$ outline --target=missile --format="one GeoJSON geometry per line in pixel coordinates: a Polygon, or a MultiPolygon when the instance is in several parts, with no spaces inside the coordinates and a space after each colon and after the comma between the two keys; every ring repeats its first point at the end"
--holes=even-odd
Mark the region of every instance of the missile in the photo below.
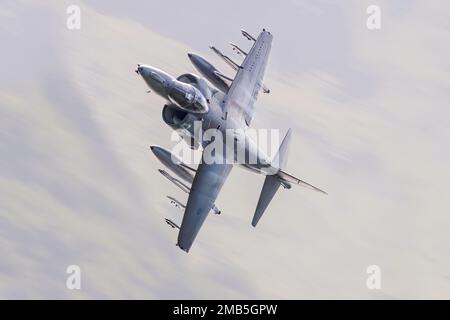
{"type": "MultiPolygon", "coordinates": [[[[192,184],[194,177],[193,173],[197,171],[186,164],[180,159],[175,155],[168,150],[160,146],[154,145],[150,147],[152,151],[159,160],[168,168],[172,171],[178,176],[190,184],[192,184]]],[[[190,194],[190,187],[178,179],[172,176],[164,170],[160,169],[158,170],[160,173],[184,192],[190,194]]],[[[175,204],[180,205],[184,208],[186,207],[175,199],[171,197],[167,197],[175,204]]],[[[211,210],[216,214],[220,214],[221,212],[214,204],[211,210]]]]}
{"type": "Polygon", "coordinates": [[[167,218],[165,218],[166,223],[173,228],[181,229],[180,228],[176,223],[175,223],[171,220],[167,218]]]}
{"type": "Polygon", "coordinates": [[[165,171],[166,170],[159,169],[158,171],[165,177],[170,181],[173,183],[183,191],[189,194],[190,190],[190,187],[189,187],[185,184],[179,180],[175,178],[165,171]]]}
{"type": "Polygon", "coordinates": [[[188,56],[191,61],[198,72],[203,76],[222,92],[227,93],[229,89],[229,85],[219,76],[218,77],[217,73],[222,73],[216,69],[212,64],[202,57],[198,55],[192,53],[188,53],[188,56]]]}
{"type": "Polygon", "coordinates": [[[210,46],[210,49],[225,61],[230,67],[236,71],[242,67],[227,56],[225,55],[219,50],[215,47],[214,46],[210,46]]]}
{"type": "Polygon", "coordinates": [[[191,184],[192,184],[194,177],[193,172],[197,171],[186,164],[174,154],[168,150],[160,146],[154,145],[149,147],[155,155],[162,163],[179,177],[191,184]]]}
{"type": "Polygon", "coordinates": [[[233,82],[231,81],[235,80],[223,74],[219,71],[215,71],[214,74],[219,77],[228,81],[233,82]]]}
{"type": "MultiPolygon", "coordinates": [[[[189,194],[191,189],[189,189],[191,188],[179,180],[175,178],[165,171],[166,170],[159,169],[158,171],[165,177],[170,181],[173,183],[183,191],[189,194]]],[[[211,209],[213,213],[218,215],[221,214],[221,210],[214,204],[211,209]]],[[[185,206],[175,199],[171,197],[167,197],[171,200],[177,204],[179,204],[185,208],[185,206]]]]}
{"type": "Polygon", "coordinates": [[[231,42],[228,43],[231,45],[233,51],[234,51],[238,54],[243,54],[241,55],[247,56],[248,53],[243,50],[238,46],[235,44],[231,42]]]}
{"type": "Polygon", "coordinates": [[[167,196],[167,197],[174,206],[179,208],[184,209],[187,207],[179,201],[173,197],[169,196],[167,196]]]}
{"type": "Polygon", "coordinates": [[[256,41],[256,39],[248,33],[248,32],[243,29],[241,29],[241,32],[244,37],[251,41],[256,41]]]}

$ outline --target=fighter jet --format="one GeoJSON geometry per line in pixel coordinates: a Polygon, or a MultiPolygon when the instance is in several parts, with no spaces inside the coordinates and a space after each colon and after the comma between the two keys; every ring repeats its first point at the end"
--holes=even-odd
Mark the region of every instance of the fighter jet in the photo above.
{"type": "MultiPolygon", "coordinates": [[[[183,74],[176,78],[161,70],[148,65],[138,64],[135,72],[141,76],[152,92],[163,98],[165,102],[162,112],[163,121],[179,134],[193,148],[201,148],[205,157],[206,150],[211,141],[200,139],[194,131],[194,122],[200,123],[202,130],[214,129],[226,136],[228,131],[235,132],[232,136],[232,155],[234,162],[224,161],[201,161],[197,168],[192,168],[171,152],[159,146],[151,146],[151,150],[164,165],[186,182],[189,186],[172,176],[164,170],[159,170],[163,175],[189,195],[185,205],[173,198],[168,198],[184,211],[181,226],[168,219],[165,221],[173,228],[179,229],[177,246],[188,253],[209,212],[220,213],[215,205],[216,199],[233,166],[239,166],[266,176],[251,224],[255,228],[280,186],[289,189],[292,184],[303,186],[322,193],[326,192],[286,172],[288,148],[291,137],[290,128],[281,143],[275,157],[269,158],[260,149],[248,132],[255,110],[255,103],[261,90],[266,94],[271,91],[262,83],[274,36],[263,28],[258,37],[254,37],[242,29],[242,35],[252,43],[248,53],[235,44],[231,44],[234,51],[244,58],[243,63],[237,63],[213,46],[209,47],[232,68],[233,76],[226,75],[201,56],[191,53],[187,54],[194,66],[203,77],[190,73],[183,74]],[[245,153],[245,160],[240,162],[236,161],[238,153],[245,153]]],[[[230,150],[228,138],[222,142],[227,145],[224,150],[230,150]]],[[[224,153],[217,156],[224,158],[224,153]]]]}

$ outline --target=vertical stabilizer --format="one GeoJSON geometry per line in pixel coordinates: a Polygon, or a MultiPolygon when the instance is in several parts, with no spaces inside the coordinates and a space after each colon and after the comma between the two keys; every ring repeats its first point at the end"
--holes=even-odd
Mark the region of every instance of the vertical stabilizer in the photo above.
{"type": "Polygon", "coordinates": [[[277,153],[273,159],[272,161],[272,165],[279,168],[280,169],[284,169],[286,166],[288,157],[288,153],[289,145],[291,137],[291,129],[289,129],[284,138],[279,148],[277,153]]]}
{"type": "MultiPolygon", "coordinates": [[[[258,222],[264,213],[270,202],[281,185],[281,181],[277,173],[274,175],[267,175],[265,179],[264,183],[256,209],[254,215],[252,222],[252,226],[256,227],[258,222]]],[[[289,129],[280,146],[279,149],[272,162],[272,165],[280,169],[284,168],[287,165],[288,151],[291,134],[291,129],[289,129]]]]}

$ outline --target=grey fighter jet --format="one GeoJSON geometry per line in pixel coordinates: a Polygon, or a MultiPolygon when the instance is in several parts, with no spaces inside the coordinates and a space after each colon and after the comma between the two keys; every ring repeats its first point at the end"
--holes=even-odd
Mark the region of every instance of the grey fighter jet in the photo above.
{"type": "MultiPolygon", "coordinates": [[[[209,212],[220,213],[215,204],[216,199],[233,166],[238,165],[254,172],[266,175],[260,196],[252,221],[252,226],[256,226],[279,187],[290,188],[292,184],[300,185],[324,193],[325,192],[290,174],[285,171],[291,130],[289,129],[273,159],[269,159],[258,147],[247,132],[252,121],[255,109],[254,105],[261,90],[265,93],[271,92],[262,82],[271,47],[273,37],[271,33],[263,29],[257,38],[252,36],[247,32],[241,29],[243,35],[253,44],[248,52],[231,43],[234,51],[245,58],[240,65],[211,45],[211,49],[229,65],[236,73],[233,77],[226,75],[201,56],[189,52],[188,56],[198,71],[204,78],[188,73],[175,78],[163,71],[147,65],[139,64],[135,72],[141,76],[151,90],[166,101],[162,111],[162,116],[165,123],[178,132],[192,148],[203,148],[203,156],[210,141],[200,139],[194,131],[194,122],[200,122],[202,130],[215,129],[227,137],[223,142],[226,146],[224,150],[229,150],[230,141],[226,132],[234,132],[231,138],[233,162],[225,161],[202,161],[195,169],[185,163],[171,152],[159,146],[152,146],[151,150],[163,164],[179,177],[189,183],[189,187],[163,170],[159,171],[168,179],[184,190],[189,193],[187,204],[176,203],[185,210],[180,227],[169,219],[165,220],[171,227],[179,229],[177,246],[188,253],[209,212]],[[240,162],[235,161],[239,152],[245,153],[245,160],[240,162]]],[[[215,156],[225,158],[226,154],[219,154],[215,156]]]]}

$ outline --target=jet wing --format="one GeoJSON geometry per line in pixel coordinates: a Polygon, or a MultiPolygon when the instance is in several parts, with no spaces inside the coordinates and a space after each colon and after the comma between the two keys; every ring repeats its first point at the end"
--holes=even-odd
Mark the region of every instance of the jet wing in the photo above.
{"type": "Polygon", "coordinates": [[[254,114],[254,104],[257,99],[258,94],[263,86],[263,78],[271,47],[273,36],[267,31],[262,31],[254,43],[251,49],[246,56],[235,77],[228,92],[227,98],[225,102],[224,109],[226,116],[232,116],[236,119],[240,119],[245,121],[249,126],[254,114]]]}
{"type": "Polygon", "coordinates": [[[232,166],[231,164],[211,164],[201,163],[198,167],[192,185],[179,233],[177,245],[183,250],[188,252],[209,212],[214,205],[216,199],[221,189],[231,170],[232,166]]]}

